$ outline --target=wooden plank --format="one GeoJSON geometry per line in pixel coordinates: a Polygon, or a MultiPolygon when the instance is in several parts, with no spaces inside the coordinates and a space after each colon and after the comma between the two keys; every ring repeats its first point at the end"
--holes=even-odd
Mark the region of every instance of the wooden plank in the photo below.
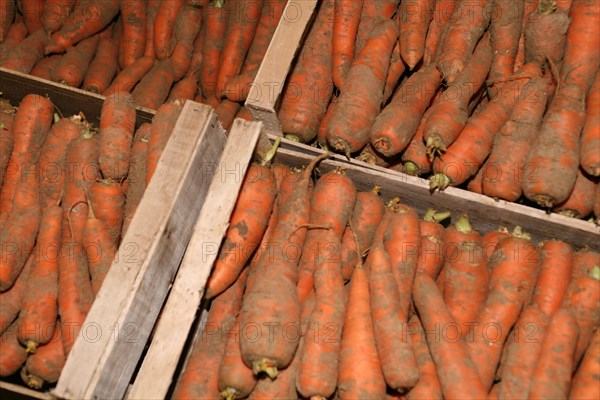
{"type": "Polygon", "coordinates": [[[205,202],[198,219],[191,239],[164,308],[161,315],[151,343],[127,399],[166,398],[174,374],[204,293],[204,288],[224,236],[248,165],[262,128],[262,124],[236,119],[231,130],[217,170],[214,176],[205,202]]]}
{"type": "MultiPolygon", "coordinates": [[[[30,94],[47,95],[54,104],[59,112],[64,116],[68,116],[83,112],[88,121],[98,124],[101,110],[105,98],[104,96],[87,91],[66,86],[61,84],[3,68],[0,68],[0,90],[2,97],[10,100],[13,105],[17,105],[25,95],[30,94]]],[[[137,119],[137,126],[145,122],[151,122],[156,111],[141,107],[136,107],[137,119]]]]}
{"type": "Polygon", "coordinates": [[[24,386],[19,385],[12,383],[0,381],[0,398],[4,399],[19,400],[35,399],[44,400],[51,400],[54,398],[47,392],[41,392],[30,389],[24,386]]]}
{"type": "Polygon", "coordinates": [[[54,393],[58,397],[70,399],[93,398],[122,398],[160,311],[172,280],[176,272],[192,233],[194,224],[206,197],[214,169],[205,166],[217,164],[222,152],[226,136],[217,121],[214,112],[210,107],[187,101],[160,160],[156,171],[135,214],[110,271],[89,313],[79,336],[68,358],[54,393]]]}
{"type": "Polygon", "coordinates": [[[262,121],[267,132],[277,135],[282,136],[282,130],[276,114],[275,108],[296,54],[300,46],[303,36],[316,8],[317,0],[289,0],[285,8],[282,17],[271,41],[251,88],[245,104],[256,120],[262,121]]]}
{"type": "MultiPolygon", "coordinates": [[[[326,160],[318,166],[319,172],[324,173],[340,166],[345,168],[347,175],[353,179],[359,190],[369,191],[376,185],[382,186],[382,195],[385,200],[400,196],[401,201],[416,209],[421,215],[429,208],[452,211],[454,217],[464,213],[468,214],[474,228],[483,232],[495,230],[500,226],[505,226],[511,229],[518,225],[530,233],[536,242],[553,238],[561,239],[577,248],[588,246],[596,251],[600,251],[600,228],[590,222],[567,217],[557,214],[547,214],[543,211],[519,204],[502,201],[496,201],[488,197],[460,189],[450,187],[443,192],[430,192],[427,180],[388,170],[379,171],[339,160],[326,160]]],[[[305,166],[313,157],[304,153],[286,148],[279,148],[276,161],[296,166],[305,166]]]]}

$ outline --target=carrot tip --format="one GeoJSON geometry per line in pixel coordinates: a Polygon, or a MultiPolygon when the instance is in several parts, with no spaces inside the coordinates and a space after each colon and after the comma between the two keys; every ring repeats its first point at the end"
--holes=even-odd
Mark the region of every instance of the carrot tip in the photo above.
{"type": "Polygon", "coordinates": [[[463,214],[457,221],[455,224],[455,226],[458,232],[463,233],[470,233],[473,231],[469,220],[467,215],[463,214]]]}
{"type": "Polygon", "coordinates": [[[436,156],[439,156],[446,151],[446,147],[440,138],[436,136],[432,136],[427,139],[426,146],[427,148],[426,153],[431,162],[436,156]]]}
{"type": "Polygon", "coordinates": [[[237,399],[240,394],[236,389],[229,387],[224,390],[220,392],[220,395],[223,399],[228,400],[233,400],[237,399]]]}
{"type": "Polygon", "coordinates": [[[449,185],[450,187],[451,182],[450,178],[446,175],[441,173],[440,173],[433,175],[430,179],[430,191],[432,192],[436,190],[437,189],[441,191],[445,190],[449,185]]]}
{"type": "Polygon", "coordinates": [[[258,375],[262,372],[266,373],[269,378],[273,380],[277,377],[278,373],[276,362],[270,359],[263,358],[252,363],[252,370],[254,375],[258,375]]]}
{"type": "Polygon", "coordinates": [[[35,390],[39,390],[43,387],[44,381],[40,378],[34,375],[29,374],[26,369],[26,367],[22,367],[20,374],[23,381],[27,386],[35,390]]]}
{"type": "Polygon", "coordinates": [[[27,354],[32,354],[36,352],[38,345],[39,344],[33,341],[29,340],[26,343],[26,350],[27,354]]]}
{"type": "Polygon", "coordinates": [[[373,146],[375,150],[382,154],[387,155],[387,153],[391,147],[391,144],[388,138],[380,138],[373,142],[373,146]]]}

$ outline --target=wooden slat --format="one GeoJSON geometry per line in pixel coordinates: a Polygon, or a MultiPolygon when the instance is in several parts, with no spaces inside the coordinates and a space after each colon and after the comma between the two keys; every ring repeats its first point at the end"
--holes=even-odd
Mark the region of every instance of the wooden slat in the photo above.
{"type": "Polygon", "coordinates": [[[289,0],[285,8],[282,17],[274,34],[251,88],[245,104],[255,119],[264,122],[266,132],[282,136],[282,130],[276,114],[275,107],[278,101],[295,56],[299,48],[307,26],[316,8],[317,0],[289,0]]]}
{"type": "Polygon", "coordinates": [[[205,285],[228,225],[245,173],[262,128],[262,124],[236,119],[231,130],[217,170],[211,183],[209,192],[195,227],[194,231],[159,321],[151,343],[127,399],[165,398],[167,393],[203,296],[205,285]]]}
{"type": "Polygon", "coordinates": [[[51,400],[54,398],[49,393],[36,391],[23,386],[12,383],[0,381],[0,399],[23,400],[32,399],[47,400],[51,400]]]}
{"type": "Polygon", "coordinates": [[[187,101],[160,160],[155,174],[148,187],[119,249],[118,254],[89,313],[79,336],[68,358],[54,393],[59,397],[70,399],[93,398],[122,398],[157,318],[192,233],[194,225],[206,197],[214,169],[205,167],[217,165],[226,137],[216,120],[216,116],[210,107],[187,101]]]}
{"type": "MultiPolygon", "coordinates": [[[[543,211],[526,206],[504,201],[496,201],[488,197],[460,189],[450,187],[443,192],[430,192],[427,180],[388,170],[379,171],[374,168],[369,168],[338,160],[326,160],[317,167],[323,173],[340,166],[345,168],[347,175],[353,179],[359,190],[369,191],[376,185],[382,186],[382,195],[385,200],[400,196],[401,201],[416,209],[421,215],[429,208],[440,210],[449,210],[456,216],[467,213],[474,228],[482,232],[498,229],[499,226],[505,226],[511,229],[518,225],[530,233],[536,242],[553,238],[560,239],[578,248],[586,246],[600,252],[600,228],[592,223],[556,214],[547,214],[543,211]]],[[[287,148],[280,148],[277,154],[277,161],[295,166],[304,166],[313,156],[287,148]]]]}
{"type": "MultiPolygon", "coordinates": [[[[101,95],[75,88],[72,88],[61,84],[3,68],[0,68],[0,90],[3,98],[10,100],[13,105],[17,105],[26,94],[35,94],[48,96],[54,104],[59,112],[64,116],[68,116],[83,112],[89,122],[99,123],[100,113],[105,97],[101,95]]],[[[137,125],[151,121],[156,111],[141,107],[136,107],[137,119],[137,125]]]]}

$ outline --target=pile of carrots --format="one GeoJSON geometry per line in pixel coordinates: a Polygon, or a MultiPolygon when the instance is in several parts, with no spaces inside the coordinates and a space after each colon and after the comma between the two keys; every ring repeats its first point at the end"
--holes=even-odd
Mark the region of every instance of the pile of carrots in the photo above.
{"type": "Polygon", "coordinates": [[[577,250],[561,240],[549,240],[536,244],[519,227],[483,233],[475,230],[465,214],[449,222],[450,213],[428,210],[423,217],[396,198],[384,204],[378,186],[369,192],[360,192],[341,167],[322,174],[315,183],[311,178],[315,167],[327,154],[314,159],[304,170],[276,164],[255,163],[250,166],[217,259],[203,293],[211,301],[203,331],[197,335],[171,394],[174,399],[296,399],[300,398],[381,399],[515,399],[596,398],[600,380],[600,254],[586,248],[577,250]]]}
{"type": "MultiPolygon", "coordinates": [[[[0,67],[6,68],[105,95],[120,91],[131,92],[138,105],[155,110],[166,101],[191,99],[214,106],[224,126],[228,127],[240,110],[284,10],[287,0],[82,0],[1,0],[0,5],[0,67]]],[[[244,109],[240,116],[250,117],[244,109]]]]}
{"type": "Polygon", "coordinates": [[[285,86],[278,114],[284,134],[296,140],[328,148],[369,163],[429,179],[432,191],[457,186],[498,199],[523,202],[574,217],[585,218],[600,212],[600,192],[598,181],[600,174],[600,80],[598,71],[600,39],[600,9],[596,0],[322,0],[285,86]]]}
{"type": "Polygon", "coordinates": [[[49,98],[33,94],[26,95],[16,109],[5,100],[0,100],[0,161],[0,237],[2,244],[0,263],[0,339],[2,350],[0,361],[0,377],[9,377],[19,372],[24,382],[32,388],[41,389],[57,381],[67,356],[84,324],[85,318],[110,268],[135,212],[156,169],[158,161],[182,108],[181,101],[167,102],[160,107],[151,124],[145,123],[136,130],[135,102],[131,94],[119,91],[105,98],[98,127],[87,121],[84,115],[60,116],[49,98]]]}

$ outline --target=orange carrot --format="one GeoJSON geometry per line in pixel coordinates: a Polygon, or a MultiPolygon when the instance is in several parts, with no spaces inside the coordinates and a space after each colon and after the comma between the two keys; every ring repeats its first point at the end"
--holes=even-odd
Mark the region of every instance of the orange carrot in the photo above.
{"type": "Polygon", "coordinates": [[[491,197],[503,199],[510,201],[516,201],[522,194],[522,181],[526,179],[537,179],[534,177],[526,176],[535,166],[526,165],[527,158],[539,129],[544,113],[548,96],[548,82],[542,78],[533,78],[523,89],[523,94],[511,113],[510,119],[504,124],[500,131],[495,137],[491,153],[486,164],[482,169],[482,187],[483,193],[491,197]]]}
{"type": "Polygon", "coordinates": [[[298,324],[300,317],[300,305],[296,291],[298,254],[289,254],[290,246],[298,252],[303,248],[306,236],[306,225],[309,221],[310,203],[308,184],[312,172],[317,163],[330,155],[326,153],[314,159],[305,169],[286,201],[280,204],[278,221],[271,235],[271,241],[281,246],[273,255],[263,254],[256,268],[256,275],[254,283],[247,295],[242,308],[242,327],[254,324],[273,327],[273,335],[262,335],[256,341],[244,334],[240,343],[242,354],[247,365],[251,366],[255,374],[265,371],[273,380],[277,375],[277,371],[284,368],[290,364],[297,349],[299,337],[285,336],[283,329],[291,324],[298,324]],[[271,274],[276,269],[279,273],[271,274]]]}
{"type": "Polygon", "coordinates": [[[556,2],[552,0],[540,0],[536,11],[529,14],[525,22],[524,31],[524,63],[535,63],[541,66],[548,62],[548,68],[559,68],[562,62],[565,48],[566,39],[566,33],[570,23],[568,12],[560,9],[556,9],[556,2]]]}
{"type": "Polygon", "coordinates": [[[574,367],[578,364],[582,357],[592,338],[594,330],[600,325],[600,290],[598,290],[598,284],[600,280],[600,268],[597,263],[589,274],[580,276],[573,284],[567,300],[567,306],[572,313],[579,327],[579,336],[576,342],[575,351],[573,357],[574,367]]]}
{"type": "Polygon", "coordinates": [[[146,185],[148,185],[156,169],[163,150],[166,145],[177,120],[183,107],[182,102],[177,101],[166,103],[159,107],[155,115],[150,129],[148,146],[148,150],[146,172],[146,185]]]}
{"type": "MultiPolygon", "coordinates": [[[[478,373],[479,366],[473,362],[463,341],[443,339],[427,335],[427,342],[436,367],[444,398],[477,399],[487,398],[487,391],[480,379],[478,373]],[[456,379],[457,373],[462,379],[456,379]]],[[[432,278],[426,274],[418,272],[415,277],[414,290],[413,294],[415,307],[420,317],[425,333],[434,332],[442,327],[457,326],[432,278]]]]}
{"type": "Polygon", "coordinates": [[[574,376],[572,382],[569,395],[568,397],[572,399],[591,399],[595,398],[597,394],[598,378],[600,371],[600,330],[596,330],[595,334],[586,351],[585,355],[574,376]]]}
{"type": "Polygon", "coordinates": [[[399,0],[363,0],[363,6],[361,14],[359,26],[356,39],[355,50],[355,54],[359,54],[372,34],[375,28],[382,20],[392,18],[398,8],[399,0]]]}
{"type": "Polygon", "coordinates": [[[61,338],[62,336],[61,325],[58,321],[52,337],[48,343],[38,348],[36,352],[28,357],[24,367],[21,371],[21,375],[25,383],[30,387],[39,391],[45,384],[57,383],[59,377],[66,360],[61,338]]]}
{"type": "Polygon", "coordinates": [[[104,224],[112,244],[116,247],[118,247],[119,240],[122,226],[125,198],[121,185],[117,182],[111,179],[102,179],[92,183],[89,187],[89,200],[95,216],[99,220],[104,224]]]}
{"type": "Polygon", "coordinates": [[[437,374],[436,367],[431,355],[426,339],[422,324],[417,316],[413,315],[409,321],[409,328],[410,336],[420,373],[420,377],[417,383],[406,395],[406,400],[427,399],[442,399],[442,391],[440,381],[437,374]]]}
{"type": "Polygon", "coordinates": [[[600,155],[594,149],[600,148],[600,72],[597,72],[594,82],[591,88],[587,99],[586,114],[586,118],[581,137],[580,151],[580,159],[581,167],[589,174],[593,176],[600,176],[600,155]]]}
{"type": "Polygon", "coordinates": [[[100,3],[94,0],[79,0],[76,5],[70,17],[66,20],[61,29],[52,35],[50,40],[45,47],[45,54],[56,53],[61,53],[82,40],[87,38],[99,32],[111,22],[119,10],[119,5],[117,0],[107,0],[100,3]],[[94,14],[94,18],[89,17],[94,14]]]}
{"type": "Polygon", "coordinates": [[[144,54],[145,57],[150,57],[153,61],[156,57],[154,49],[154,27],[157,14],[160,6],[161,0],[148,0],[146,6],[146,40],[144,54]]]}
{"type": "Polygon", "coordinates": [[[391,53],[398,37],[397,25],[392,20],[385,20],[374,29],[369,40],[357,55],[348,75],[345,85],[345,89],[332,112],[327,129],[327,140],[332,147],[349,155],[360,150],[368,143],[371,126],[380,110],[384,86],[390,63],[391,53]]]}
{"type": "Polygon", "coordinates": [[[597,180],[591,177],[579,168],[578,167],[577,176],[573,189],[566,200],[560,204],[556,205],[553,209],[553,211],[574,218],[584,218],[593,212],[595,189],[597,180]]]}
{"type": "Polygon", "coordinates": [[[205,298],[211,298],[221,293],[235,281],[255,250],[258,246],[265,231],[271,214],[276,194],[275,180],[272,171],[269,167],[255,163],[252,163],[248,169],[237,200],[229,222],[229,226],[225,235],[224,240],[206,285],[205,298]]]}
{"type": "Polygon", "coordinates": [[[511,236],[500,241],[490,260],[490,268],[489,293],[469,334],[472,339],[466,342],[472,359],[477,366],[483,385],[487,391],[492,385],[496,369],[502,354],[502,348],[511,328],[517,321],[522,308],[530,297],[538,274],[539,264],[539,249],[529,241],[529,235],[516,228],[511,236]]]}
{"type": "Polygon", "coordinates": [[[353,60],[355,52],[355,44],[363,6],[363,0],[335,0],[334,5],[334,14],[332,40],[332,48],[333,82],[338,89],[342,90],[353,60]]]}
{"type": "Polygon", "coordinates": [[[12,287],[8,290],[0,293],[0,335],[8,329],[10,325],[14,322],[22,307],[23,299],[27,285],[28,277],[35,259],[35,254],[33,251],[29,256],[21,272],[12,287]]]}
{"type": "Polygon", "coordinates": [[[171,61],[167,60],[156,62],[144,77],[140,81],[132,92],[136,105],[156,110],[166,99],[173,83],[173,67],[171,61]]]}
{"type": "Polygon", "coordinates": [[[415,66],[420,62],[424,55],[426,36],[431,19],[432,21],[435,2],[431,0],[415,0],[411,1],[403,1],[400,3],[399,16],[400,48],[403,59],[411,70],[414,70],[415,66]]]}
{"type": "Polygon", "coordinates": [[[552,316],[556,310],[561,306],[566,295],[573,268],[573,250],[570,245],[558,240],[545,241],[540,244],[541,260],[540,274],[538,278],[534,292],[533,302],[539,306],[548,316],[552,316]]]}
{"type": "Polygon", "coordinates": [[[23,18],[28,29],[29,34],[31,34],[42,28],[41,16],[44,0],[20,0],[20,11],[23,16],[23,18]]]}
{"type": "Polygon", "coordinates": [[[73,87],[79,87],[83,81],[88,67],[96,51],[99,41],[99,36],[96,34],[82,40],[76,45],[68,49],[64,56],[60,60],[58,64],[52,73],[52,80],[73,87]]]}
{"type": "Polygon", "coordinates": [[[44,31],[40,29],[26,38],[0,58],[0,67],[23,73],[29,73],[35,65],[44,55],[44,47],[48,39],[44,31]]]}
{"type": "Polygon", "coordinates": [[[406,69],[406,66],[403,61],[400,54],[400,43],[401,42],[397,41],[392,53],[390,61],[390,66],[388,72],[384,89],[382,104],[387,104],[389,100],[401,79],[406,69]]]}
{"type": "Polygon", "coordinates": [[[15,15],[15,0],[4,0],[0,2],[0,42],[4,42],[6,39],[15,15]]]}
{"type": "Polygon", "coordinates": [[[281,105],[278,115],[283,132],[287,135],[302,142],[309,143],[316,137],[320,122],[325,114],[333,93],[332,68],[332,29],[333,21],[331,17],[334,6],[334,0],[325,0],[321,4],[305,43],[300,51],[297,61],[287,81],[286,87],[282,95],[281,105]]]}
{"type": "Polygon", "coordinates": [[[491,85],[500,85],[509,79],[513,73],[518,44],[521,34],[524,9],[524,1],[500,0],[493,0],[490,29],[493,58],[488,80],[491,85]]]}
{"type": "MultiPolygon", "coordinates": [[[[435,108],[432,106],[426,110],[421,119],[414,135],[402,154],[403,168],[403,172],[409,175],[416,176],[425,175],[431,172],[432,166],[431,160],[424,142],[424,134],[426,121],[428,121],[431,114],[435,108]]],[[[431,104],[436,104],[437,100],[433,100],[431,104]]],[[[441,94],[440,99],[443,95],[442,92],[437,92],[441,94]]]]}
{"type": "Polygon", "coordinates": [[[222,398],[230,400],[238,398],[246,398],[253,390],[257,382],[257,380],[252,371],[244,362],[241,355],[239,343],[240,328],[239,321],[240,315],[238,314],[235,324],[227,333],[226,339],[227,341],[218,371],[218,387],[222,398]]]}
{"type": "Polygon", "coordinates": [[[385,207],[383,202],[379,195],[380,191],[380,187],[376,186],[371,192],[358,192],[350,220],[351,227],[346,227],[342,238],[341,249],[341,261],[342,275],[345,281],[349,281],[359,258],[361,258],[371,246],[376,231],[385,211],[385,207]]]}
{"type": "Polygon", "coordinates": [[[444,264],[444,227],[439,223],[450,216],[450,212],[437,212],[432,209],[428,209],[420,222],[421,242],[417,267],[417,271],[425,272],[435,280],[438,276],[444,264]]]}
{"type": "MultiPolygon", "coordinates": [[[[205,33],[204,24],[200,28],[200,30],[193,44],[193,48],[191,57],[190,61],[190,65],[185,75],[187,77],[193,77],[197,81],[200,77],[200,71],[201,71],[204,54],[203,53],[204,37],[205,33]]],[[[197,87],[200,88],[200,86],[197,87]]]]}
{"type": "Polygon", "coordinates": [[[215,107],[215,112],[223,128],[227,131],[231,128],[232,125],[236,115],[241,106],[239,103],[224,99],[219,105],[215,107]]]}
{"type": "Polygon", "coordinates": [[[121,0],[119,5],[123,30],[122,35],[122,44],[119,48],[119,58],[123,58],[123,63],[120,67],[124,68],[130,65],[144,55],[146,43],[146,1],[140,0],[121,0]]]}
{"type": "Polygon", "coordinates": [[[441,77],[437,69],[433,67],[425,67],[412,75],[401,86],[389,105],[385,107],[375,120],[371,129],[370,138],[371,143],[378,152],[385,156],[390,157],[403,151],[415,134],[423,115],[440,84],[441,77]]]}
{"type": "Polygon", "coordinates": [[[490,2],[487,0],[460,0],[455,9],[451,19],[447,34],[444,39],[439,57],[437,60],[437,66],[446,82],[451,84],[455,81],[464,67],[472,52],[487,26],[490,18],[490,14],[487,8],[490,2]]]}
{"type": "Polygon", "coordinates": [[[173,34],[175,23],[177,16],[184,4],[186,0],[169,0],[165,1],[161,1],[154,23],[154,35],[153,42],[155,55],[158,60],[165,60],[171,55],[174,46],[173,39],[173,34]]]}
{"type": "Polygon", "coordinates": [[[57,297],[58,289],[58,263],[60,252],[62,229],[62,207],[55,205],[47,209],[41,217],[40,229],[36,247],[36,259],[28,278],[20,316],[22,326],[18,336],[19,341],[27,348],[28,353],[35,353],[38,346],[48,343],[53,338],[58,311],[57,297]]]}
{"type": "Polygon", "coordinates": [[[226,36],[227,24],[226,12],[222,0],[212,1],[204,7],[204,14],[203,18],[204,24],[204,41],[203,49],[204,53],[201,71],[199,80],[202,86],[202,92],[205,97],[215,96],[217,92],[217,78],[220,67],[220,61],[222,52],[225,45],[224,41],[226,36]]]}
{"type": "MultiPolygon", "coordinates": [[[[26,38],[27,34],[27,29],[23,21],[15,21],[8,29],[3,38],[0,42],[0,60],[2,60],[9,51],[16,47],[20,43],[26,38]]],[[[10,3],[14,0],[9,0],[4,2],[10,3]]],[[[4,17],[5,14],[0,13],[0,17],[4,17]]]]}
{"type": "Polygon", "coordinates": [[[459,0],[436,0],[433,12],[433,17],[429,27],[425,41],[424,57],[423,58],[425,66],[429,65],[435,62],[440,51],[440,45],[444,38],[448,28],[456,6],[459,0]]]}
{"type": "Polygon", "coordinates": [[[91,62],[83,80],[83,89],[89,91],[100,94],[104,92],[111,84],[117,72],[118,66],[118,54],[119,48],[112,38],[102,38],[99,42],[96,54],[94,58],[91,62]]]}
{"type": "Polygon", "coordinates": [[[573,367],[573,355],[580,329],[574,316],[567,308],[560,308],[551,319],[544,337],[536,366],[531,377],[531,384],[529,392],[529,399],[567,398],[570,386],[573,367]]]}
{"type": "Polygon", "coordinates": [[[236,115],[236,118],[240,118],[245,120],[248,121],[255,121],[254,117],[253,116],[247,107],[243,106],[242,106],[236,115]]]}
{"type": "Polygon", "coordinates": [[[16,108],[11,105],[9,101],[5,100],[0,100],[0,187],[2,186],[6,169],[12,153],[14,144],[14,138],[12,129],[14,120],[14,116],[16,112],[16,108]]]}
{"type": "Polygon", "coordinates": [[[45,0],[44,3],[41,16],[41,23],[45,31],[49,34],[51,34],[59,30],[63,25],[69,16],[76,2],[75,0],[45,0]]]}
{"type": "Polygon", "coordinates": [[[146,175],[147,151],[151,125],[146,122],[139,127],[134,136],[127,179],[129,183],[126,191],[124,215],[121,235],[124,239],[127,230],[139,203],[143,196],[146,186],[146,175]]]}
{"type": "Polygon", "coordinates": [[[191,64],[192,54],[194,50],[194,43],[199,34],[202,24],[202,10],[196,7],[184,5],[179,12],[175,24],[175,29],[174,34],[176,41],[171,57],[174,74],[174,80],[177,81],[183,77],[189,69],[191,64]]]}
{"type": "Polygon", "coordinates": [[[2,357],[0,357],[0,377],[7,377],[18,371],[22,364],[26,361],[27,353],[25,349],[20,344],[17,339],[17,334],[20,328],[20,320],[18,319],[12,323],[8,329],[0,336],[0,342],[2,345],[2,357]]]}
{"type": "Polygon", "coordinates": [[[195,97],[198,91],[198,84],[194,75],[185,77],[175,84],[174,84],[169,93],[169,95],[166,101],[167,102],[178,100],[184,102],[187,100],[194,100],[195,97]]]}
{"type": "Polygon", "coordinates": [[[118,91],[130,92],[144,76],[147,72],[151,70],[154,65],[154,59],[147,56],[145,56],[140,58],[117,74],[111,84],[102,94],[107,97],[118,91]]]}
{"type": "Polygon", "coordinates": [[[340,351],[338,393],[340,399],[374,398],[384,398],[386,387],[381,368],[381,364],[375,341],[375,337],[370,302],[370,297],[376,294],[370,294],[368,277],[359,262],[354,270],[351,280],[347,303],[340,351]]]}
{"type": "Polygon", "coordinates": [[[596,183],[594,202],[594,207],[593,211],[595,218],[596,224],[600,224],[600,183],[596,183]]]}
{"type": "Polygon", "coordinates": [[[203,330],[195,339],[192,350],[176,385],[173,395],[173,399],[182,399],[219,398],[218,377],[217,372],[222,359],[226,344],[225,335],[233,326],[235,322],[235,315],[239,312],[246,280],[246,270],[244,270],[235,283],[219,296],[215,298],[211,305],[206,323],[203,330]]]}
{"type": "Polygon", "coordinates": [[[513,333],[507,340],[505,347],[506,356],[502,363],[502,368],[500,385],[499,390],[499,398],[504,399],[508,399],[527,398],[532,377],[542,349],[542,345],[550,319],[548,315],[544,312],[535,303],[526,307],[522,312],[516,325],[513,329],[513,333]]]}
{"type": "Polygon", "coordinates": [[[36,63],[29,73],[30,75],[35,76],[42,79],[51,80],[53,72],[56,67],[59,63],[63,55],[55,54],[43,58],[36,63]]]}
{"type": "Polygon", "coordinates": [[[504,227],[500,227],[497,231],[490,231],[486,233],[482,236],[482,243],[485,253],[485,257],[488,262],[490,261],[495,250],[499,242],[503,239],[509,236],[508,230],[504,227]]]}

